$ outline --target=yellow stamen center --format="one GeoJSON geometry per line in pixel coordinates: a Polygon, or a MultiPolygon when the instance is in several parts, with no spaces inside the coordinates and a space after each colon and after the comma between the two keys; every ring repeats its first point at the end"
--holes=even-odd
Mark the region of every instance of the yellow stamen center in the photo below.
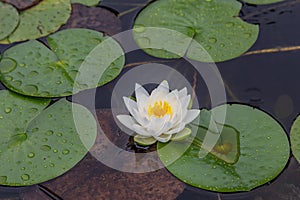
{"type": "Polygon", "coordinates": [[[164,101],[165,102],[160,101],[156,101],[155,103],[154,101],[154,104],[148,106],[148,116],[154,116],[158,118],[160,118],[166,115],[172,115],[172,108],[168,102],[164,101]]]}

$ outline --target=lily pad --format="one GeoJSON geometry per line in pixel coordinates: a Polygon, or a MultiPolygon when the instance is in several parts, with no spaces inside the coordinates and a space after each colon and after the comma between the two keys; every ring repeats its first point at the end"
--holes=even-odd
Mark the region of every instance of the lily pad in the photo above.
{"type": "Polygon", "coordinates": [[[85,108],[77,104],[74,104],[63,99],[46,108],[49,104],[49,100],[26,97],[7,91],[0,91],[1,102],[0,107],[0,125],[1,129],[0,158],[2,165],[0,169],[0,185],[19,186],[31,185],[46,181],[61,175],[70,169],[82,159],[94,143],[96,136],[96,123],[92,114],[85,108]]]}
{"type": "Polygon", "coordinates": [[[135,137],[134,135],[134,141],[139,145],[144,146],[148,146],[153,144],[158,141],[154,138],[152,137],[145,137],[140,135],[136,135],[135,137]]]}
{"type": "Polygon", "coordinates": [[[95,6],[99,4],[101,0],[71,0],[71,3],[77,3],[82,4],[88,6],[95,6]]]}
{"type": "Polygon", "coordinates": [[[179,58],[185,55],[189,58],[194,60],[206,62],[219,62],[231,59],[239,56],[248,50],[254,43],[258,37],[259,27],[245,22],[238,17],[242,4],[234,0],[211,0],[207,1],[181,0],[160,0],[150,4],[143,10],[139,14],[135,20],[133,32],[134,38],[138,45],[147,53],[153,56],[163,58],[179,58]],[[155,29],[150,27],[158,27],[155,29]]]}
{"type": "Polygon", "coordinates": [[[5,38],[14,31],[14,30],[17,26],[19,22],[19,14],[17,10],[12,6],[8,4],[0,2],[0,20],[1,18],[0,25],[0,40],[4,39],[5,38]]]}
{"type": "Polygon", "coordinates": [[[290,134],[291,146],[292,152],[297,161],[300,163],[300,117],[298,116],[294,122],[291,128],[290,134]]]}
{"type": "MultiPolygon", "coordinates": [[[[246,105],[234,104],[233,105],[224,105],[214,108],[214,116],[217,120],[218,112],[222,112],[225,106],[227,107],[225,124],[236,128],[240,133],[240,155],[238,161],[234,164],[229,164],[209,153],[204,158],[199,158],[200,147],[193,144],[186,150],[186,142],[171,143],[167,144],[158,143],[158,153],[162,161],[169,171],[182,181],[193,186],[208,190],[222,192],[229,192],[248,191],[270,181],[280,174],[288,162],[290,150],[289,149],[289,142],[286,134],[283,128],[269,115],[259,110],[246,105]],[[177,160],[174,162],[168,162],[171,160],[177,160]]],[[[202,110],[200,114],[200,126],[208,127],[209,123],[206,119],[210,119],[210,111],[202,110]]],[[[203,129],[198,129],[197,133],[193,132],[197,137],[203,135],[203,129]]],[[[193,130],[198,126],[190,125],[193,130]]]]}
{"type": "Polygon", "coordinates": [[[284,1],[282,0],[245,0],[243,1],[250,4],[261,5],[266,4],[270,4],[284,1]]]}
{"type": "Polygon", "coordinates": [[[71,13],[71,7],[70,0],[44,0],[35,6],[24,11],[20,12],[20,23],[16,29],[6,40],[0,41],[0,43],[5,43],[9,42],[9,43],[26,40],[39,38],[50,34],[58,30],[62,25],[66,23],[71,13]]]}
{"type": "Polygon", "coordinates": [[[30,96],[45,97],[52,97],[67,96],[78,92],[83,89],[94,88],[102,85],[114,79],[120,72],[124,64],[124,58],[122,49],[116,41],[109,37],[103,35],[102,33],[86,29],[68,29],[56,33],[48,37],[48,41],[50,49],[40,42],[33,40],[17,45],[5,51],[0,62],[0,79],[4,85],[15,92],[30,96]]]}

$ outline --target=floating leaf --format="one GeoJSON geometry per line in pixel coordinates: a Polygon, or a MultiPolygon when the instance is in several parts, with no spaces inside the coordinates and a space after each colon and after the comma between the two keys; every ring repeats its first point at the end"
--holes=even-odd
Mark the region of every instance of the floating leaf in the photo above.
{"type": "Polygon", "coordinates": [[[138,135],[134,136],[134,141],[138,144],[142,146],[148,146],[154,144],[157,140],[155,138],[151,137],[145,137],[141,135],[138,135]]]}
{"type": "MultiPolygon", "coordinates": [[[[20,41],[39,38],[43,36],[49,35],[50,33],[54,32],[60,28],[60,26],[67,22],[68,18],[70,17],[71,9],[71,5],[69,0],[44,0],[37,5],[24,11],[20,12],[20,22],[17,28],[7,39],[10,43],[20,41]]],[[[0,41],[0,43],[6,43],[6,41],[0,41]]]]}
{"type": "Polygon", "coordinates": [[[71,0],[71,3],[78,3],[88,6],[95,6],[99,4],[101,0],[71,0]]]}
{"type": "Polygon", "coordinates": [[[300,117],[298,116],[294,122],[291,128],[290,134],[291,146],[292,152],[297,161],[300,163],[300,117]]]}
{"type": "Polygon", "coordinates": [[[0,93],[1,102],[0,109],[0,126],[1,130],[0,159],[2,165],[0,169],[0,185],[19,186],[30,185],[40,183],[59,176],[67,171],[79,162],[93,145],[96,135],[96,123],[92,114],[85,108],[77,104],[73,104],[63,99],[46,108],[49,104],[49,100],[26,97],[7,91],[2,90],[0,93]]]}
{"type": "Polygon", "coordinates": [[[0,25],[0,40],[1,40],[5,39],[8,35],[12,33],[17,26],[19,22],[19,15],[17,10],[12,6],[11,5],[0,2],[0,20],[1,18],[0,25]]]}
{"type": "MultiPolygon", "coordinates": [[[[214,108],[214,117],[218,116],[223,111],[225,106],[227,106],[226,119],[224,123],[236,128],[240,133],[240,156],[238,160],[235,164],[229,164],[211,154],[207,154],[204,158],[199,158],[199,146],[193,144],[187,149],[186,142],[175,142],[167,144],[158,143],[158,152],[162,161],[169,171],[182,181],[189,184],[203,189],[221,192],[227,192],[248,191],[252,189],[268,182],[275,178],[284,168],[289,158],[289,142],[286,134],[283,128],[269,115],[257,109],[244,105],[235,104],[231,105],[224,105],[214,108]]],[[[202,110],[200,114],[200,125],[206,127],[209,125],[210,111],[202,110]]],[[[197,138],[203,134],[203,129],[199,129],[197,133],[197,138]]]]}
{"type": "Polygon", "coordinates": [[[264,4],[269,4],[274,3],[281,2],[284,0],[244,0],[244,2],[251,4],[261,5],[264,4]]]}
{"type": "Polygon", "coordinates": [[[192,132],[191,129],[187,128],[184,128],[183,130],[173,135],[171,139],[173,141],[179,141],[184,139],[190,136],[192,132]]]}
{"type": "Polygon", "coordinates": [[[124,64],[124,59],[123,52],[118,43],[111,38],[103,35],[102,33],[86,29],[68,29],[56,33],[48,37],[48,42],[50,46],[51,50],[41,43],[35,40],[29,41],[15,46],[5,51],[0,62],[0,79],[4,85],[15,92],[30,96],[47,97],[54,97],[70,95],[84,89],[93,88],[104,84],[114,79],[120,72],[124,64]]]}
{"type": "Polygon", "coordinates": [[[160,0],[149,4],[145,9],[140,12],[135,21],[133,31],[135,40],[142,49],[150,55],[162,58],[176,58],[181,57],[186,54],[187,57],[194,60],[208,62],[218,62],[228,60],[239,56],[248,50],[254,43],[258,37],[259,27],[245,22],[238,17],[242,4],[234,0],[211,0],[207,1],[179,0],[160,0]],[[160,29],[154,29],[150,27],[159,27],[160,29]]]}

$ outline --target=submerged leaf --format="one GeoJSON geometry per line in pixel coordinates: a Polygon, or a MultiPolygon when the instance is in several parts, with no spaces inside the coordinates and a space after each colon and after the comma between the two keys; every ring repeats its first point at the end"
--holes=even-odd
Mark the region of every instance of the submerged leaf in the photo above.
{"type": "Polygon", "coordinates": [[[2,90],[0,94],[1,103],[0,108],[0,126],[1,130],[0,155],[0,160],[3,165],[0,169],[0,185],[21,186],[37,184],[59,176],[67,171],[79,162],[85,155],[92,146],[96,137],[96,123],[92,114],[85,108],[77,104],[74,104],[63,99],[46,108],[50,100],[26,97],[2,90]]]}
{"type": "MultiPolygon", "coordinates": [[[[238,161],[234,164],[229,164],[223,161],[212,154],[208,154],[200,160],[198,155],[200,147],[192,143],[188,147],[186,142],[173,142],[166,144],[158,143],[158,154],[163,163],[171,173],[184,182],[193,186],[208,190],[222,192],[229,192],[248,191],[272,180],[283,170],[287,163],[290,151],[288,138],[283,128],[269,115],[259,110],[245,105],[234,104],[232,105],[223,105],[213,109],[214,116],[222,115],[225,106],[227,107],[225,124],[232,126],[227,128],[235,127],[240,133],[240,155],[238,161]]],[[[210,111],[202,110],[200,113],[200,125],[208,128],[211,112],[210,111]]],[[[232,147],[223,141],[223,146],[217,146],[214,151],[222,154],[232,147]]],[[[203,129],[198,129],[196,137],[202,137],[203,129]]],[[[196,126],[190,127],[195,131],[196,126]]],[[[226,132],[228,131],[224,126],[226,132]]],[[[227,138],[231,141],[233,139],[227,138]]]]}
{"type": "Polygon", "coordinates": [[[116,41],[109,37],[103,35],[102,33],[86,29],[68,29],[56,33],[48,37],[48,42],[51,49],[48,48],[40,42],[33,40],[15,46],[5,51],[0,62],[0,79],[4,85],[15,92],[30,96],[45,97],[52,97],[67,96],[78,92],[84,89],[93,88],[100,86],[114,79],[120,72],[124,64],[124,58],[122,49],[116,41]]]}
{"type": "Polygon", "coordinates": [[[4,39],[14,31],[14,30],[17,26],[19,22],[19,14],[17,10],[12,6],[8,4],[0,2],[0,41],[4,39]]]}
{"type": "Polygon", "coordinates": [[[242,4],[234,0],[212,0],[208,1],[180,0],[160,0],[150,4],[143,10],[139,14],[135,20],[133,31],[134,39],[141,48],[150,55],[162,58],[179,58],[185,55],[189,58],[194,60],[206,62],[218,62],[228,60],[239,56],[248,50],[254,43],[258,37],[259,27],[245,22],[238,17],[242,4]]]}
{"type": "Polygon", "coordinates": [[[240,154],[240,134],[238,130],[233,127],[229,125],[218,124],[218,132],[213,131],[201,125],[200,126],[196,124],[191,124],[191,129],[197,134],[194,143],[203,149],[204,151],[200,150],[199,154],[200,158],[207,155],[207,153],[211,153],[218,158],[230,164],[234,164],[238,161],[240,154]],[[204,138],[209,138],[209,134],[211,137],[211,139],[207,139],[207,142],[203,144],[204,138]],[[217,140],[213,139],[216,135],[217,140]]]}

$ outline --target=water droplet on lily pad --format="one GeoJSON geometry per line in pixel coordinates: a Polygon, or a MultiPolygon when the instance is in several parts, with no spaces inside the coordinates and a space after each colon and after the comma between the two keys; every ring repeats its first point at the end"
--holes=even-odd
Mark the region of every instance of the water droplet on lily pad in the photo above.
{"type": "Polygon", "coordinates": [[[27,75],[30,77],[34,77],[40,74],[36,71],[32,71],[27,75]]]}
{"type": "Polygon", "coordinates": [[[24,181],[28,181],[30,178],[31,177],[27,174],[23,174],[21,177],[22,180],[24,181]]]}
{"type": "Polygon", "coordinates": [[[0,176],[0,183],[6,183],[7,179],[7,176],[0,176]]]}
{"type": "Polygon", "coordinates": [[[64,134],[60,133],[55,134],[59,137],[63,137],[61,136],[64,134]]]}
{"type": "Polygon", "coordinates": [[[217,42],[217,39],[215,38],[209,38],[209,42],[213,44],[217,42]]]}
{"type": "Polygon", "coordinates": [[[0,62],[0,73],[4,73],[3,74],[11,72],[17,67],[17,63],[13,60],[8,58],[3,58],[0,62]]]}
{"type": "Polygon", "coordinates": [[[6,75],[5,74],[4,79],[8,81],[12,81],[13,79],[13,77],[8,75],[6,75]]]}
{"type": "Polygon", "coordinates": [[[31,108],[30,107],[29,112],[34,114],[34,113],[38,112],[38,109],[36,108],[31,108]]]}
{"type": "Polygon", "coordinates": [[[11,83],[13,86],[18,87],[22,85],[22,81],[18,80],[13,80],[11,83]]]}
{"type": "Polygon", "coordinates": [[[67,149],[66,149],[62,151],[62,154],[66,155],[70,153],[71,152],[67,149]]]}
{"type": "Polygon", "coordinates": [[[52,148],[48,145],[44,145],[40,147],[41,150],[46,151],[50,151],[51,149],[52,148]]]}
{"type": "Polygon", "coordinates": [[[39,128],[36,127],[32,129],[32,132],[36,132],[39,131],[39,128]]]}
{"type": "Polygon", "coordinates": [[[230,22],[226,23],[226,26],[229,27],[233,27],[234,25],[234,23],[233,22],[230,22]]]}
{"type": "Polygon", "coordinates": [[[38,92],[38,87],[35,85],[25,85],[23,88],[24,92],[25,92],[29,94],[34,94],[38,92]]]}
{"type": "Polygon", "coordinates": [[[244,33],[244,36],[247,38],[249,38],[253,35],[250,33],[244,33]]]}
{"type": "Polygon", "coordinates": [[[9,113],[13,110],[9,107],[8,107],[5,109],[5,113],[9,113]]]}
{"type": "Polygon", "coordinates": [[[32,158],[36,155],[32,152],[31,152],[27,155],[28,158],[32,158]]]}
{"type": "Polygon", "coordinates": [[[143,32],[147,29],[146,28],[144,25],[140,25],[136,24],[133,29],[134,32],[142,33],[143,32]]]}
{"type": "Polygon", "coordinates": [[[53,135],[54,132],[52,130],[48,130],[46,133],[46,135],[51,136],[49,135],[53,135]]]}

